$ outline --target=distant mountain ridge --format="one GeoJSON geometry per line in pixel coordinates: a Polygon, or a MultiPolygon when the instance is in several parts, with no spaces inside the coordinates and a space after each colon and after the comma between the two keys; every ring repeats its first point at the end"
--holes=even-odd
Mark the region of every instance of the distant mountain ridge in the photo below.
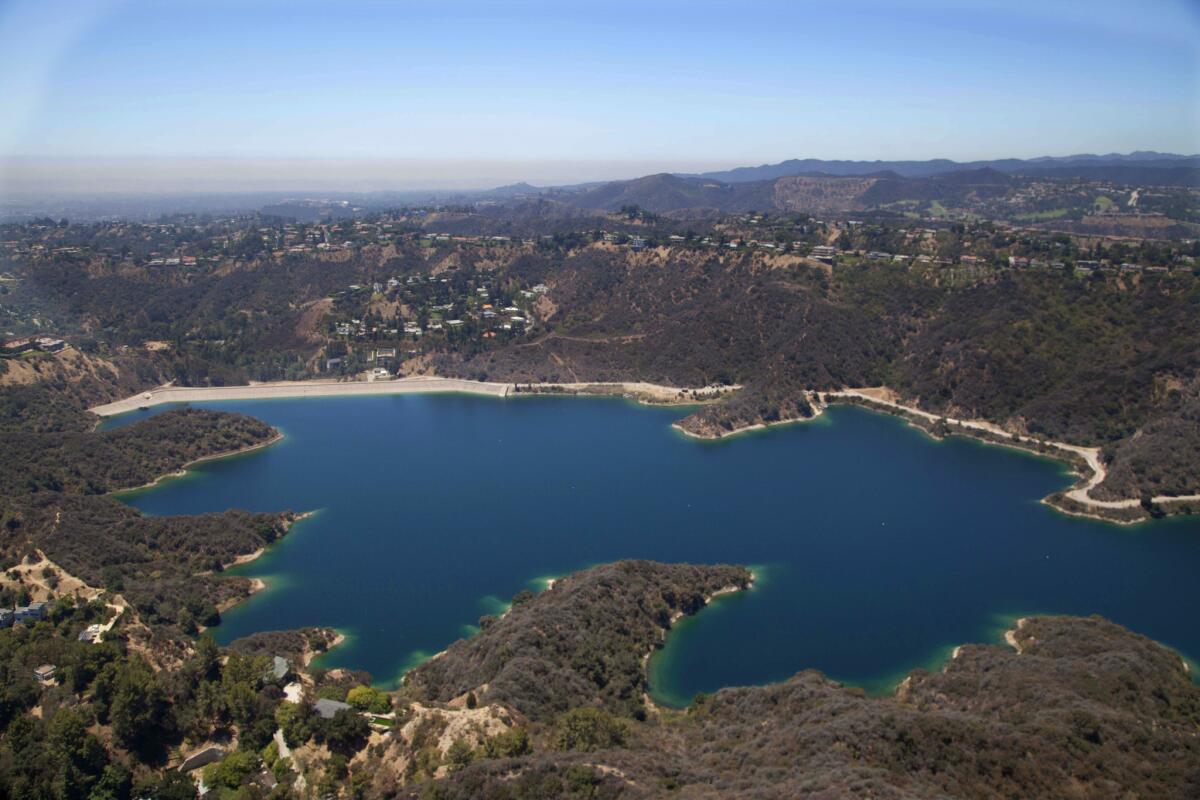
{"type": "Polygon", "coordinates": [[[870,161],[803,159],[790,159],[778,163],[680,176],[704,178],[729,183],[754,182],[798,175],[860,176],[890,171],[907,178],[922,178],[952,172],[988,169],[1009,174],[1040,175],[1043,170],[1085,166],[1095,174],[1103,168],[1125,168],[1128,173],[1133,168],[1159,169],[1200,168],[1200,155],[1183,155],[1144,151],[1137,151],[1127,154],[1080,154],[1062,157],[1049,156],[1027,159],[1014,158],[961,162],[945,159],[888,161],[870,161]]]}
{"type": "MultiPolygon", "coordinates": [[[[899,213],[935,203],[941,204],[936,213],[945,214],[948,207],[1000,213],[1013,211],[999,201],[1037,180],[1056,179],[1111,183],[1129,187],[1200,187],[1200,157],[1143,151],[1128,154],[1080,155],[1031,159],[1005,159],[961,163],[946,159],[923,161],[829,161],[806,159],[697,175],[659,173],[626,180],[546,188],[540,197],[577,212],[613,212],[635,206],[649,212],[707,216],[711,214],[771,210],[817,213],[855,213],[884,208],[899,213]]],[[[1050,213],[1080,217],[1087,211],[1064,184],[1057,208],[1028,201],[1025,214],[1050,213]]],[[[505,187],[491,196],[498,196],[512,187],[505,187]]],[[[538,191],[523,184],[522,190],[538,191]]]]}

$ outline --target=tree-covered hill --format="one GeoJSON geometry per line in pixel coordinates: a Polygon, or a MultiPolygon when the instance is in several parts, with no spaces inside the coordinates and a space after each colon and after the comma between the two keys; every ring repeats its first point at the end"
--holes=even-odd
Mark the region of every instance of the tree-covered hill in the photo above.
{"type": "MultiPolygon", "coordinates": [[[[1200,787],[1200,690],[1177,654],[1099,618],[1042,617],[1025,620],[1012,632],[1012,645],[970,645],[960,648],[941,672],[912,672],[893,696],[872,698],[808,670],[776,685],[726,689],[694,701],[685,712],[658,710],[642,719],[619,715],[598,683],[570,699],[580,708],[549,719],[539,712],[531,726],[532,753],[498,759],[482,752],[440,780],[415,788],[404,796],[427,798],[525,798],[558,796],[723,798],[727,797],[1052,798],[1192,797],[1200,787]]],[[[430,675],[472,675],[498,674],[524,668],[529,648],[558,650],[549,642],[571,620],[589,620],[590,627],[572,632],[573,638],[593,642],[584,665],[628,653],[630,629],[637,630],[647,613],[641,599],[677,586],[681,575],[704,576],[709,569],[643,563],[605,566],[568,578],[563,586],[521,603],[505,622],[480,635],[485,644],[460,643],[409,678],[419,688],[430,675]]],[[[490,698],[519,708],[535,694],[531,688],[521,695],[490,698]]],[[[529,686],[551,675],[532,671],[529,686]]]]}

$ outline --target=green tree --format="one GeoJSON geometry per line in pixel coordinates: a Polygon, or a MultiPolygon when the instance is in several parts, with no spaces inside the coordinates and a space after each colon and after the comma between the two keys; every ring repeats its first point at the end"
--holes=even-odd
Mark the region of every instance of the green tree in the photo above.
{"type": "Polygon", "coordinates": [[[317,717],[311,705],[304,703],[299,704],[283,703],[276,709],[275,716],[287,744],[291,747],[298,747],[306,743],[313,735],[313,726],[317,717]]]}
{"type": "Polygon", "coordinates": [[[257,752],[243,750],[238,750],[225,757],[222,761],[205,768],[204,773],[205,783],[210,786],[217,786],[229,789],[235,789],[242,785],[248,777],[256,772],[261,766],[261,759],[257,752]]]}
{"type": "Polygon", "coordinates": [[[132,775],[127,768],[120,764],[110,764],[105,769],[99,780],[88,796],[88,800],[129,800],[133,787],[132,775]]]}
{"type": "Polygon", "coordinates": [[[627,724],[603,709],[584,707],[570,710],[558,716],[555,722],[554,732],[552,740],[556,748],[561,750],[590,751],[622,746],[627,739],[628,731],[627,724]]]}
{"type": "Polygon", "coordinates": [[[446,758],[449,770],[454,771],[464,768],[470,764],[474,758],[474,751],[470,744],[463,739],[455,739],[451,746],[447,749],[446,758]]]}
{"type": "Polygon", "coordinates": [[[490,737],[484,741],[483,746],[484,753],[487,758],[506,758],[523,756],[532,752],[527,730],[522,727],[515,727],[500,734],[490,737]]]}

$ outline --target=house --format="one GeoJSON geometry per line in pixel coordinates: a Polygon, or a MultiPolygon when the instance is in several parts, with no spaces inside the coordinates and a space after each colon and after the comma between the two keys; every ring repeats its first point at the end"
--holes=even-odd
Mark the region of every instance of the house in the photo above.
{"type": "Polygon", "coordinates": [[[99,643],[102,635],[102,626],[99,624],[92,624],[79,634],[78,641],[89,643],[99,643]]]}
{"type": "Polygon", "coordinates": [[[327,358],[325,362],[325,369],[327,372],[339,367],[343,364],[343,358],[339,357],[335,357],[333,358],[327,358]]]}
{"type": "Polygon", "coordinates": [[[821,245],[812,248],[809,254],[813,259],[827,263],[832,263],[837,253],[837,249],[831,246],[821,245]]]}
{"type": "Polygon", "coordinates": [[[34,621],[44,619],[47,609],[47,603],[43,602],[35,602],[27,606],[17,607],[14,611],[14,622],[23,622],[34,621]]]}
{"type": "Polygon", "coordinates": [[[5,352],[14,354],[24,352],[33,349],[34,345],[32,339],[25,339],[8,340],[4,345],[5,352]]]}
{"type": "Polygon", "coordinates": [[[57,352],[62,350],[67,346],[64,340],[51,337],[40,337],[36,339],[36,344],[39,349],[48,352],[57,352]]]}
{"type": "Polygon", "coordinates": [[[272,657],[272,661],[268,666],[264,675],[264,680],[282,682],[287,678],[291,671],[291,667],[289,661],[285,658],[276,655],[272,657]]]}
{"type": "Polygon", "coordinates": [[[14,612],[9,609],[0,609],[0,629],[4,628],[8,628],[12,626],[14,622],[14,612]]]}
{"type": "Polygon", "coordinates": [[[49,664],[45,664],[36,668],[33,672],[34,677],[39,683],[46,684],[51,682],[55,679],[56,673],[56,666],[49,664]]]}
{"type": "Polygon", "coordinates": [[[208,765],[214,763],[223,759],[227,753],[226,749],[222,747],[213,745],[196,752],[186,758],[180,765],[178,769],[179,772],[188,772],[208,765]]]}
{"type": "Polygon", "coordinates": [[[879,251],[871,251],[867,253],[867,259],[871,261],[892,261],[892,254],[879,251]]]}
{"type": "Polygon", "coordinates": [[[340,712],[346,710],[350,710],[351,706],[346,703],[324,698],[317,700],[313,707],[316,713],[324,719],[331,719],[340,712]]]}
{"type": "Polygon", "coordinates": [[[270,770],[263,768],[252,779],[266,791],[270,792],[278,786],[278,782],[270,770]]]}

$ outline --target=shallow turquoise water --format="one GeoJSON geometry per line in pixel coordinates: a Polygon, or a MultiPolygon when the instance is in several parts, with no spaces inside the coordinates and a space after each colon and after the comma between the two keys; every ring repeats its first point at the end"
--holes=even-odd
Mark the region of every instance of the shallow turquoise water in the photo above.
{"type": "Polygon", "coordinates": [[[682,412],[609,399],[406,396],[224,402],[204,406],[252,414],[284,430],[286,439],[262,451],[200,466],[187,476],[125,499],[148,514],[198,513],[228,508],[318,510],[263,557],[237,571],[267,579],[269,589],[229,612],[215,632],[223,643],[256,631],[324,624],[345,632],[349,640],[319,664],[368,669],[380,684],[394,683],[403,670],[471,631],[481,615],[501,611],[512,594],[554,575],[621,558],[753,564],[761,579],[752,591],[722,599],[678,628],[650,665],[655,697],[673,704],[720,686],[774,681],[807,667],[873,690],[890,686],[911,667],[935,665],[959,642],[992,641],[1014,617],[1031,613],[1101,614],[1192,655],[1200,654],[1194,575],[1200,564],[1200,519],[1179,519],[1125,527],[1061,516],[1037,500],[1072,481],[1060,463],[960,438],[938,443],[893,418],[856,408],[838,406],[819,420],[713,443],[687,439],[668,427],[682,412]]]}

